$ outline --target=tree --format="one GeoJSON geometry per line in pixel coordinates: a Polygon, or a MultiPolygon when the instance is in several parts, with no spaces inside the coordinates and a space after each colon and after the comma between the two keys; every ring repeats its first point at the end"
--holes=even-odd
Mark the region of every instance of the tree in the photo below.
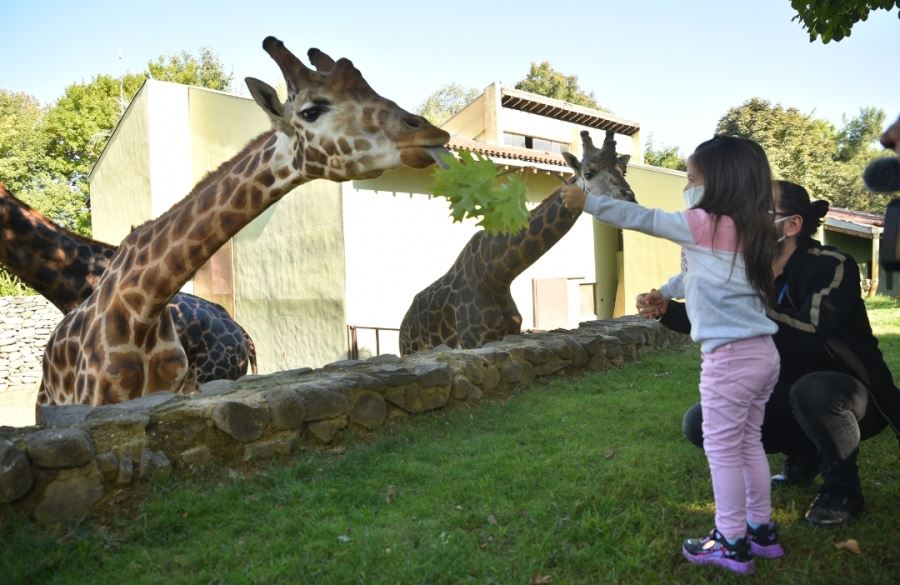
{"type": "Polygon", "coordinates": [[[884,112],[873,108],[862,108],[858,117],[843,120],[843,129],[837,130],[829,123],[793,108],[785,108],[755,97],[740,106],[729,110],[718,122],[716,133],[747,137],[756,141],[765,149],[776,179],[789,180],[804,186],[813,198],[828,200],[834,206],[882,213],[885,206],[884,198],[872,194],[865,189],[861,177],[865,164],[881,151],[872,145],[884,122],[884,112]]]}
{"type": "Polygon", "coordinates": [[[443,86],[435,92],[428,96],[418,109],[418,113],[436,126],[440,126],[464,108],[479,96],[481,92],[474,88],[465,88],[455,82],[443,86]]]}
{"type": "Polygon", "coordinates": [[[681,171],[686,171],[686,159],[680,155],[677,147],[668,147],[663,145],[659,149],[655,149],[653,145],[653,139],[652,134],[648,138],[644,152],[644,160],[646,164],[681,171]]]}
{"type": "Polygon", "coordinates": [[[883,9],[888,11],[900,6],[900,0],[841,0],[840,2],[819,0],[791,0],[791,5],[798,13],[791,20],[799,20],[805,29],[809,30],[810,42],[814,42],[817,37],[821,37],[823,43],[827,44],[831,40],[838,42],[846,36],[850,36],[852,27],[859,21],[866,21],[871,10],[883,9]]]}
{"type": "Polygon", "coordinates": [[[579,87],[577,76],[573,75],[567,76],[553,69],[549,63],[545,61],[539,64],[531,63],[529,74],[522,80],[515,84],[515,88],[575,104],[597,109],[602,109],[595,100],[593,92],[586,93],[579,87]]]}
{"type": "Polygon", "coordinates": [[[185,50],[180,53],[161,56],[156,60],[148,63],[147,76],[156,80],[167,81],[225,91],[230,91],[233,78],[231,73],[226,74],[222,65],[217,56],[207,47],[202,47],[198,59],[185,50]]]}
{"type": "Polygon", "coordinates": [[[0,178],[14,194],[24,190],[29,179],[37,171],[42,155],[44,135],[41,130],[44,113],[36,99],[30,95],[0,90],[0,178]]]}

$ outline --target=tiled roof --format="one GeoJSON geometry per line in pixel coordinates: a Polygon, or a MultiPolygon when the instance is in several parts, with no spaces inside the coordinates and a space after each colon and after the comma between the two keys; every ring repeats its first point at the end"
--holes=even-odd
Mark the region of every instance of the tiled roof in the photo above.
{"type": "Polygon", "coordinates": [[[532,93],[504,87],[501,91],[501,103],[502,107],[523,111],[579,125],[602,130],[612,130],[617,133],[631,136],[640,130],[639,123],[618,117],[608,112],[592,108],[577,105],[532,93]]]}
{"type": "Polygon", "coordinates": [[[861,225],[880,227],[884,227],[884,216],[870,213],[839,208],[829,208],[826,219],[833,219],[861,225]]]}

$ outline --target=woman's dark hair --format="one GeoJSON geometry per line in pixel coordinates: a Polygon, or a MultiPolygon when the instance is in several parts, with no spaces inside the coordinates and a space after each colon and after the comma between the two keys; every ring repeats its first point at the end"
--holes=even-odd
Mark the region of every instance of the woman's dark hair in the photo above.
{"type": "Polygon", "coordinates": [[[800,215],[803,221],[803,226],[798,238],[811,238],[822,224],[822,219],[827,213],[829,209],[829,203],[823,200],[811,201],[808,193],[804,187],[790,181],[776,180],[779,201],[778,206],[781,211],[778,217],[786,217],[792,215],[800,215]]]}
{"type": "Polygon", "coordinates": [[[776,234],[771,214],[774,207],[772,174],[766,154],[760,145],[749,139],[717,134],[713,139],[701,143],[691,156],[691,161],[703,178],[704,194],[696,206],[714,215],[714,231],[721,216],[729,216],[735,224],[738,245],[742,250],[748,280],[752,287],[760,293],[766,302],[773,301],[773,276],[771,264],[776,244],[776,234]]]}

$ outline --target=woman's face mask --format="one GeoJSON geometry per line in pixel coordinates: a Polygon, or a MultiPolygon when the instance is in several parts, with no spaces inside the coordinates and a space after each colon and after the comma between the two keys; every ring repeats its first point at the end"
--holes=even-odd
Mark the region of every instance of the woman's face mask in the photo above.
{"type": "Polygon", "coordinates": [[[776,227],[776,233],[780,235],[777,240],[777,244],[783,242],[788,236],[783,233],[783,227],[779,227],[784,222],[789,219],[796,216],[796,214],[792,214],[777,219],[773,222],[776,227]]]}

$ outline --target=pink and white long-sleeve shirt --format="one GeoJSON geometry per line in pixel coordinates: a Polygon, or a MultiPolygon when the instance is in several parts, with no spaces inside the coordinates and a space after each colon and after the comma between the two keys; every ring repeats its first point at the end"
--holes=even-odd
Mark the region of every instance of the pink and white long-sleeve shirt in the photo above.
{"type": "Polygon", "coordinates": [[[767,317],[763,300],[747,279],[743,256],[738,246],[735,225],[730,217],[720,216],[714,233],[714,216],[701,209],[673,212],[647,208],[635,203],[602,196],[587,196],[584,209],[599,221],[618,227],[637,231],[670,240],[683,246],[687,270],[673,277],[659,289],[665,298],[684,298],[691,325],[691,338],[701,344],[701,351],[708,352],[728,342],[776,333],[777,325],[767,317]]]}

